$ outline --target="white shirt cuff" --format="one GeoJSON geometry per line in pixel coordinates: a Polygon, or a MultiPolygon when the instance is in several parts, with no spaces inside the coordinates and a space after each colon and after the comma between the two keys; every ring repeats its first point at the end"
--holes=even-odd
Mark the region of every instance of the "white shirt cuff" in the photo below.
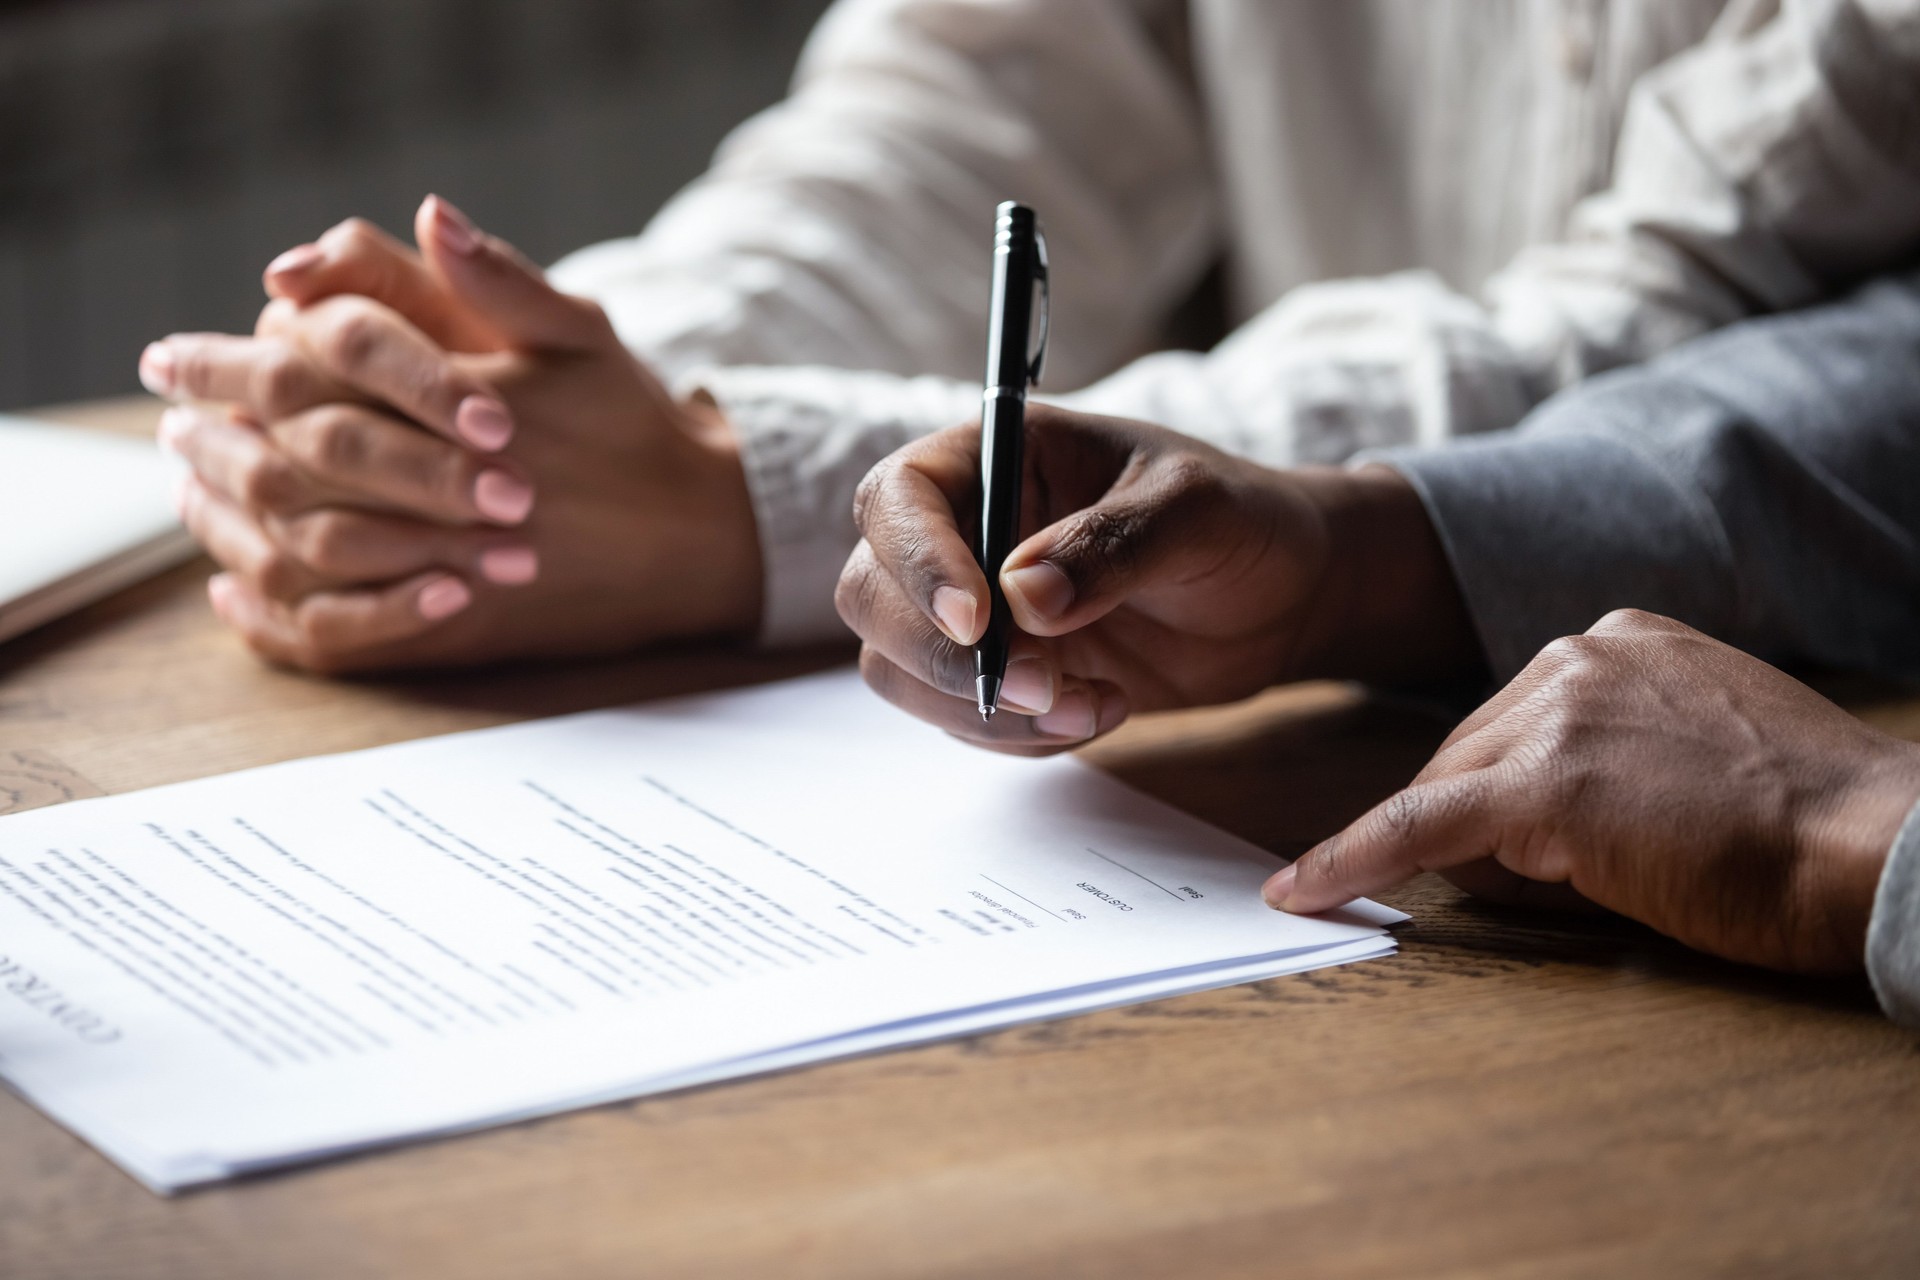
{"type": "Polygon", "coordinates": [[[676,390],[703,389],[714,397],[736,434],[758,529],[765,583],[760,641],[767,646],[799,645],[846,637],[832,598],[839,574],[859,538],[851,517],[855,489],[873,465],[913,438],[978,417],[978,385],[940,378],[914,378],[822,368],[710,368],[689,372],[676,390]]]}

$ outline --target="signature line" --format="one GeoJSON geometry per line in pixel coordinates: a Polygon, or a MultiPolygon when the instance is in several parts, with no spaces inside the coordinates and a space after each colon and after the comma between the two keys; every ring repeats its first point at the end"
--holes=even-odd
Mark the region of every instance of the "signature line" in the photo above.
{"type": "Polygon", "coordinates": [[[1011,894],[1064,922],[1065,918],[1000,882],[981,872],[981,878],[985,879],[1011,894]]]}
{"type": "Polygon", "coordinates": [[[1088,852],[1142,880],[1160,890],[1177,901],[1186,902],[1186,898],[1128,866],[1090,847],[1086,847],[1088,852]]]}

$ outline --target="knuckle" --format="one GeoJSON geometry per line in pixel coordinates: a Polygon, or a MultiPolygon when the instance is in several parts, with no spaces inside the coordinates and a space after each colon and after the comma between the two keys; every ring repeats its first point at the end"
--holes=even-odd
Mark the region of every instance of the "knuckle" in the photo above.
{"type": "Polygon", "coordinates": [[[1521,716],[1522,732],[1507,753],[1506,766],[1531,779],[1545,779],[1563,771],[1582,749],[1590,733],[1588,720],[1579,702],[1574,697],[1549,695],[1532,701],[1523,710],[1521,716]]]}
{"type": "Polygon", "coordinates": [[[1666,618],[1640,609],[1628,607],[1612,610],[1599,620],[1589,631],[1588,635],[1631,635],[1668,630],[1673,624],[1666,618]]]}
{"type": "Polygon", "coordinates": [[[296,437],[301,455],[315,469],[334,474],[356,474],[365,468],[368,460],[368,445],[359,418],[351,410],[337,406],[323,409],[312,415],[296,437]]]}
{"type": "Polygon", "coordinates": [[[327,360],[336,368],[347,371],[357,370],[365,366],[377,351],[381,338],[381,328],[376,313],[367,305],[355,301],[338,309],[328,325],[322,343],[322,350],[327,360]]]}
{"type": "Polygon", "coordinates": [[[1541,677],[1549,679],[1570,672],[1576,672],[1589,665],[1599,653],[1599,647],[1592,635],[1569,635],[1557,638],[1545,646],[1530,665],[1541,677]]]}
{"type": "Polygon", "coordinates": [[[206,398],[211,380],[211,368],[208,351],[202,342],[186,337],[176,336],[169,339],[167,345],[174,358],[176,383],[181,393],[191,397],[206,398]]]}
{"type": "Polygon", "coordinates": [[[372,223],[362,217],[354,216],[341,221],[321,236],[319,242],[330,249],[349,252],[368,248],[378,241],[379,233],[372,223]]]}
{"type": "Polygon", "coordinates": [[[291,469],[275,454],[262,452],[242,465],[238,473],[238,498],[244,506],[256,512],[273,510],[287,505],[292,498],[296,485],[291,469]]]}
{"type": "Polygon", "coordinates": [[[1561,665],[1580,661],[1588,649],[1586,636],[1565,635],[1557,638],[1541,649],[1540,658],[1549,661],[1555,665],[1561,665]]]}
{"type": "Polygon", "coordinates": [[[353,520],[346,513],[335,511],[320,511],[301,517],[289,525],[287,533],[289,548],[304,564],[321,573],[340,574],[348,570],[354,539],[353,520]]]}
{"type": "Polygon", "coordinates": [[[276,297],[270,300],[262,309],[256,322],[255,337],[271,337],[290,332],[299,313],[298,305],[289,299],[276,297]]]}
{"type": "Polygon", "coordinates": [[[858,634],[864,635],[868,619],[873,616],[873,608],[878,592],[878,568],[869,544],[862,540],[849,560],[836,584],[834,599],[836,609],[844,623],[858,634]]]}
{"type": "Polygon", "coordinates": [[[888,495],[895,483],[901,463],[898,459],[890,457],[883,460],[868,471],[856,488],[853,503],[853,516],[856,526],[864,533],[870,532],[871,526],[888,502],[888,495]]]}
{"type": "Polygon", "coordinates": [[[283,599],[296,596],[305,585],[306,575],[302,567],[291,554],[283,550],[274,550],[263,555],[250,575],[261,594],[274,599],[283,599]]]}
{"type": "Polygon", "coordinates": [[[1183,507],[1210,502],[1218,498],[1222,489],[1222,479],[1218,470],[1209,459],[1189,450],[1180,450],[1162,459],[1158,466],[1160,474],[1160,490],[1169,504],[1183,507]]]}
{"type": "Polygon", "coordinates": [[[347,656],[334,628],[330,626],[325,613],[315,601],[309,599],[295,606],[290,613],[291,649],[295,662],[303,668],[324,674],[340,669],[347,656]]]}
{"type": "Polygon", "coordinates": [[[304,360],[288,347],[275,346],[255,363],[250,381],[251,406],[268,417],[281,417],[301,407],[302,392],[307,383],[307,371],[304,360]]]}
{"type": "Polygon", "coordinates": [[[1353,877],[1357,845],[1367,837],[1364,828],[1354,828],[1337,834],[1296,861],[1298,883],[1303,886],[1311,884],[1328,885],[1344,883],[1353,877]]]}
{"type": "Polygon", "coordinates": [[[1413,787],[1396,792],[1378,807],[1376,822],[1380,834],[1395,844],[1406,843],[1416,838],[1428,813],[1429,806],[1427,798],[1413,787]]]}
{"type": "Polygon", "coordinates": [[[1098,508],[1087,512],[1065,532],[1049,559],[1067,570],[1073,577],[1098,579],[1123,573],[1136,557],[1144,529],[1143,513],[1136,506],[1114,508],[1098,508]]]}

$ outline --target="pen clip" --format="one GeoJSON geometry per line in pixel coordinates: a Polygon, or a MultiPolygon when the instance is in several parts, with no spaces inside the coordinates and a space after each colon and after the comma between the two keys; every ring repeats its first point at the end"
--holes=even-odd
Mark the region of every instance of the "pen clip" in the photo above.
{"type": "Polygon", "coordinates": [[[1036,268],[1034,277],[1040,291],[1040,322],[1036,349],[1029,363],[1028,370],[1029,384],[1036,385],[1040,382],[1045,364],[1050,334],[1050,269],[1047,245],[1044,233],[1036,224],[1034,236],[1036,248],[1036,268]]]}

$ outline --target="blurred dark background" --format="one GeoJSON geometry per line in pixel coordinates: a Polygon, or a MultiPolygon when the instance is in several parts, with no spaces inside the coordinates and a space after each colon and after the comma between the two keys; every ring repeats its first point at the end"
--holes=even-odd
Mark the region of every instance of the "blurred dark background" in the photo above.
{"type": "Polygon", "coordinates": [[[828,0],[0,0],[0,409],[136,391],[136,356],[147,341],[175,329],[249,330],[261,303],[260,271],[275,254],[356,213],[406,236],[419,198],[437,190],[544,262],[592,241],[634,233],[672,192],[700,171],[729,127],[782,96],[804,37],[828,0]]]}

